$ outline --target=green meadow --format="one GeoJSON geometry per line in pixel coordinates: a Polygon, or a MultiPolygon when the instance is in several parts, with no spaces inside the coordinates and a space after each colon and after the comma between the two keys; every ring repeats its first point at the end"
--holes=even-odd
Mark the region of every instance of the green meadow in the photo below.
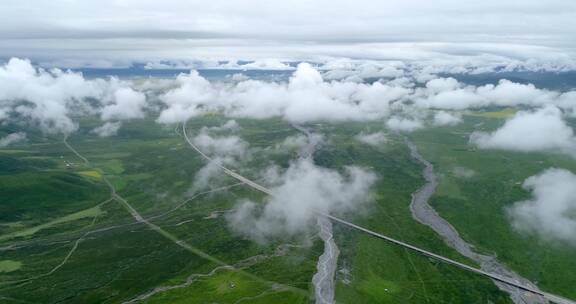
{"type": "MultiPolygon", "coordinates": [[[[205,164],[202,158],[189,148],[176,125],[164,126],[147,119],[124,123],[117,136],[102,139],[89,132],[98,125],[97,119],[80,120],[80,130],[68,137],[68,143],[90,161],[87,165],[65,146],[62,137],[30,132],[26,143],[0,150],[0,303],[121,303],[133,300],[148,303],[311,303],[314,299],[312,280],[323,245],[314,232],[293,238],[278,238],[261,245],[236,233],[223,215],[244,198],[262,202],[264,197],[248,187],[238,186],[203,194],[193,193],[194,176],[205,164]],[[119,200],[112,197],[106,179],[114,186],[118,194],[152,224],[136,220],[119,200]]],[[[481,122],[488,131],[502,123],[499,115],[466,115],[464,125],[447,128],[430,128],[409,135],[427,159],[433,162],[441,179],[440,187],[432,202],[435,208],[459,230],[463,237],[483,252],[494,254],[514,270],[537,282],[542,289],[575,298],[575,249],[559,244],[542,244],[538,238],[520,234],[512,229],[505,215],[505,207],[528,196],[519,183],[551,165],[576,170],[576,161],[559,155],[527,154],[477,150],[469,148],[467,135],[481,122]],[[464,167],[474,171],[475,175],[467,179],[454,177],[454,167],[464,167]]],[[[510,303],[508,295],[500,291],[490,280],[438,262],[334,223],[334,235],[340,250],[336,280],[336,301],[340,303],[510,303]]],[[[360,132],[384,131],[382,122],[309,124],[310,128],[326,136],[327,141],[315,155],[316,165],[338,170],[350,165],[366,167],[378,175],[372,201],[347,219],[371,229],[471,265],[478,266],[446,245],[432,230],[412,219],[409,208],[411,194],[424,183],[420,166],[411,159],[401,136],[388,133],[388,142],[378,147],[367,146],[352,138],[360,132]]],[[[251,158],[232,167],[240,173],[255,180],[271,163],[286,168],[297,156],[297,151],[275,148],[286,138],[300,133],[280,119],[257,120],[237,119],[240,129],[237,134],[251,146],[251,158]]],[[[189,120],[187,127],[190,132],[198,132],[202,127],[223,125],[228,119],[218,115],[209,115],[189,120]]],[[[223,174],[215,183],[224,187],[238,182],[223,174]]]]}

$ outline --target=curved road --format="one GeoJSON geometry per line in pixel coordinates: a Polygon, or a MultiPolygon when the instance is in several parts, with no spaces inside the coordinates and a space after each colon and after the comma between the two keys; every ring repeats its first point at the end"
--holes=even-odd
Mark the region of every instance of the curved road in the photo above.
{"type": "MultiPolygon", "coordinates": [[[[298,288],[265,280],[242,269],[239,269],[191,245],[184,241],[179,239],[174,235],[145,218],[125,199],[117,193],[113,184],[112,184],[103,173],[102,179],[110,189],[112,198],[123,206],[138,223],[143,223],[162,236],[176,245],[181,247],[189,252],[220,266],[226,267],[230,267],[230,269],[247,277],[255,281],[264,283],[271,286],[280,286],[286,289],[301,294],[305,293],[298,288]]],[[[91,164],[88,159],[83,156],[67,142],[67,137],[64,137],[64,143],[67,148],[84,161],[86,165],[91,166],[91,164]]],[[[205,158],[207,156],[200,152],[205,158]]]]}

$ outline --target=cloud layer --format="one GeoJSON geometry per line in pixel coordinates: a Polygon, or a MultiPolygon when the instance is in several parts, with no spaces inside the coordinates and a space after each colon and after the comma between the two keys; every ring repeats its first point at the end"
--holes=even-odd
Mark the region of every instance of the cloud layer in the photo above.
{"type": "Polygon", "coordinates": [[[461,117],[459,115],[451,113],[444,111],[439,111],[434,114],[433,120],[433,124],[435,125],[442,126],[453,126],[458,124],[462,122],[463,121],[461,117]]]}
{"type": "MultiPolygon", "coordinates": [[[[497,148],[521,151],[544,151],[559,149],[565,152],[573,150],[574,141],[571,129],[563,120],[565,116],[576,116],[576,91],[559,92],[537,88],[533,85],[501,80],[498,84],[478,86],[466,85],[452,78],[437,77],[424,71],[407,72],[402,64],[382,65],[359,65],[355,61],[339,60],[328,66],[333,70],[320,71],[308,63],[300,63],[287,81],[242,79],[208,81],[196,71],[181,74],[174,79],[149,79],[141,83],[116,79],[85,79],[82,74],[55,69],[47,70],[35,67],[29,61],[14,58],[0,68],[0,121],[37,126],[47,133],[70,133],[77,129],[77,118],[86,115],[98,115],[104,123],[143,118],[150,114],[161,123],[182,122],[199,115],[216,112],[231,117],[253,118],[257,119],[279,117],[291,122],[340,121],[380,121],[392,131],[411,132],[428,126],[453,125],[461,122],[459,111],[491,107],[511,107],[544,108],[531,114],[523,112],[505,124],[502,129],[492,133],[476,133],[471,141],[482,148],[497,148]],[[330,72],[346,71],[353,73],[339,80],[330,72]],[[363,82],[362,78],[371,75],[383,77],[377,81],[363,82]]],[[[114,124],[106,124],[102,134],[112,134],[114,124]]]]}
{"type": "Polygon", "coordinates": [[[488,149],[499,149],[526,152],[551,151],[562,152],[576,157],[576,139],[573,129],[563,120],[561,111],[552,105],[532,112],[523,111],[518,113],[512,118],[506,121],[502,127],[491,133],[479,132],[473,133],[469,141],[481,148],[488,149]]]}
{"type": "Polygon", "coordinates": [[[386,135],[382,132],[368,133],[360,132],[362,133],[357,134],[354,138],[359,141],[366,144],[377,147],[383,144],[387,141],[386,135]]]}
{"type": "Polygon", "coordinates": [[[285,172],[279,172],[278,168],[270,168],[265,175],[266,180],[275,185],[271,189],[274,195],[267,199],[266,205],[260,206],[251,201],[243,201],[228,218],[231,227],[238,232],[259,241],[264,241],[269,238],[287,234],[291,236],[304,232],[314,223],[317,216],[316,211],[325,213],[340,214],[358,210],[370,197],[370,189],[376,180],[376,175],[359,167],[346,167],[343,173],[316,166],[308,159],[300,159],[291,164],[285,172]]]}
{"type": "Polygon", "coordinates": [[[377,82],[371,85],[346,82],[326,82],[320,73],[309,64],[302,62],[287,83],[280,83],[249,80],[230,85],[212,84],[194,72],[178,76],[177,82],[180,86],[164,94],[161,99],[167,107],[160,115],[158,121],[167,123],[182,121],[208,111],[221,111],[230,116],[259,118],[282,117],[290,121],[298,122],[320,120],[340,121],[347,120],[359,120],[374,119],[388,114],[390,102],[402,97],[408,90],[404,88],[387,86],[377,82]]]}
{"type": "MultiPolygon", "coordinates": [[[[174,0],[167,0],[162,2],[127,0],[74,1],[66,0],[39,1],[25,0],[4,0],[0,5],[0,42],[3,46],[0,56],[27,56],[39,60],[85,61],[90,65],[109,65],[109,61],[126,64],[135,59],[157,61],[165,59],[205,58],[262,59],[279,58],[306,59],[336,57],[395,60],[455,62],[458,66],[465,66],[470,59],[477,63],[505,61],[535,61],[560,62],[573,60],[575,45],[572,32],[566,29],[576,28],[573,16],[576,6],[572,0],[483,1],[474,3],[452,0],[438,0],[433,3],[421,0],[357,1],[331,0],[276,2],[249,0],[238,2],[222,0],[185,2],[174,0]]],[[[278,66],[277,62],[267,62],[267,66],[278,66]]]]}
{"type": "Polygon", "coordinates": [[[131,119],[142,118],[145,116],[144,109],[146,106],[146,96],[142,93],[134,90],[128,87],[120,87],[114,91],[112,100],[101,109],[101,118],[106,121],[113,120],[127,120],[131,119]]]}
{"type": "Polygon", "coordinates": [[[67,134],[75,131],[77,127],[74,117],[91,114],[100,113],[103,120],[123,120],[144,117],[143,109],[146,105],[146,99],[144,94],[135,91],[126,83],[113,78],[109,80],[101,79],[87,80],[81,74],[57,69],[47,70],[35,67],[27,60],[13,58],[0,68],[0,119],[5,120],[15,116],[17,124],[24,122],[38,127],[46,133],[62,133],[67,134]]]}
{"type": "Polygon", "coordinates": [[[213,183],[217,178],[222,176],[220,166],[226,166],[235,165],[248,159],[250,155],[249,145],[237,135],[214,135],[213,132],[233,132],[239,129],[238,125],[235,121],[231,120],[221,126],[215,127],[203,127],[198,134],[192,138],[192,143],[212,159],[196,173],[191,191],[194,192],[208,188],[213,188],[213,183]]]}
{"type": "Polygon", "coordinates": [[[567,170],[552,168],[529,178],[524,181],[523,186],[525,189],[532,192],[532,198],[528,200],[515,203],[512,207],[508,209],[508,214],[512,221],[513,226],[518,230],[522,232],[534,233],[548,240],[556,240],[568,242],[576,246],[576,175],[567,170]]]}
{"type": "Polygon", "coordinates": [[[116,135],[122,124],[121,122],[107,122],[103,124],[103,125],[92,130],[92,133],[96,134],[101,137],[107,137],[116,135]]]}
{"type": "MultiPolygon", "coordinates": [[[[559,92],[536,88],[534,85],[516,83],[503,79],[496,85],[472,86],[463,84],[452,78],[437,78],[431,75],[418,75],[413,78],[402,77],[367,83],[353,79],[335,80],[324,79],[328,73],[323,75],[309,64],[301,63],[287,82],[248,80],[229,83],[210,82],[194,71],[189,74],[182,74],[176,79],[177,86],[159,98],[166,106],[157,121],[168,123],[179,122],[207,112],[221,112],[232,117],[267,118],[280,117],[293,122],[324,121],[374,120],[388,118],[387,126],[393,130],[412,131],[424,127],[424,117],[420,110],[437,109],[457,111],[455,110],[477,109],[495,106],[504,107],[517,106],[540,107],[546,105],[555,105],[570,115],[574,113],[576,93],[572,91],[566,92],[559,92]],[[415,78],[424,78],[425,86],[418,86],[419,80],[415,78]]],[[[442,111],[436,112],[431,124],[438,125],[454,125],[462,121],[458,113],[442,111]]]]}
{"type": "Polygon", "coordinates": [[[21,142],[25,140],[26,140],[26,134],[22,132],[17,132],[15,133],[11,133],[5,136],[0,138],[0,148],[2,147],[6,147],[12,144],[21,142]]]}
{"type": "Polygon", "coordinates": [[[77,106],[79,112],[84,110],[81,104],[74,103],[79,100],[90,97],[98,97],[99,88],[96,83],[86,81],[81,75],[73,73],[63,72],[59,70],[48,71],[34,68],[29,61],[17,59],[11,59],[8,63],[0,68],[0,100],[2,108],[8,108],[13,112],[31,121],[50,133],[70,133],[77,128],[76,124],[69,116],[72,108],[77,106]]]}

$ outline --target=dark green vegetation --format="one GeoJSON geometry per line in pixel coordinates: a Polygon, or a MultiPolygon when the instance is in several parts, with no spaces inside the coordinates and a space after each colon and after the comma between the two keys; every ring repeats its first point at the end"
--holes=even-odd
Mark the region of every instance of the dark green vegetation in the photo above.
{"type": "MultiPolygon", "coordinates": [[[[185,143],[172,127],[162,127],[152,121],[139,121],[126,124],[117,137],[98,138],[88,132],[97,122],[88,120],[81,123],[81,130],[67,140],[80,153],[90,161],[88,165],[66,148],[61,137],[33,135],[26,144],[11,147],[0,151],[1,176],[0,263],[0,302],[67,303],[120,303],[147,293],[157,287],[181,284],[195,274],[207,274],[219,266],[215,260],[239,267],[234,269],[224,268],[209,276],[199,276],[190,287],[163,292],[149,298],[150,302],[177,303],[204,303],[213,301],[232,302],[244,297],[255,297],[263,302],[288,303],[307,302],[311,277],[315,269],[315,261],[322,249],[315,244],[299,247],[277,248],[282,244],[299,240],[283,240],[260,246],[230,232],[223,214],[212,212],[229,210],[238,198],[247,197],[258,199],[260,195],[244,187],[237,187],[196,196],[189,192],[194,174],[205,164],[185,143]],[[171,239],[136,220],[117,200],[110,200],[110,190],[103,181],[103,176],[110,180],[120,195],[153,224],[193,249],[188,250],[175,244],[171,239]],[[206,253],[209,259],[194,253],[196,251],[206,253]],[[256,262],[251,262],[250,257],[257,257],[256,262]]],[[[208,119],[190,123],[191,129],[201,125],[220,124],[220,118],[208,119]]],[[[254,145],[268,137],[247,131],[246,138],[253,138],[254,145]]],[[[235,184],[234,180],[223,178],[220,183],[224,185],[235,184]]]]}
{"type": "MultiPolygon", "coordinates": [[[[509,301],[507,295],[502,293],[488,280],[436,262],[409,251],[344,227],[335,226],[334,234],[341,250],[336,295],[337,301],[345,303],[485,303],[490,301],[496,303],[505,303],[509,301]]],[[[409,208],[412,192],[424,183],[421,173],[422,168],[411,160],[408,149],[401,138],[388,133],[389,141],[382,147],[372,147],[349,139],[362,130],[378,131],[381,127],[377,123],[369,125],[363,124],[347,124],[321,128],[323,133],[330,134],[332,144],[321,149],[317,156],[317,163],[329,167],[339,167],[353,164],[367,167],[378,173],[379,180],[376,186],[377,191],[374,201],[365,212],[369,216],[359,216],[352,219],[357,224],[457,260],[470,263],[444,244],[431,229],[417,223],[412,219],[409,208]]]]}
{"type": "MultiPolygon", "coordinates": [[[[198,195],[190,190],[196,173],[205,162],[186,145],[177,126],[161,126],[149,119],[125,123],[118,135],[110,138],[100,138],[88,132],[100,123],[96,120],[82,120],[78,131],[67,141],[90,162],[86,164],[63,145],[61,137],[29,133],[28,143],[0,150],[0,303],[120,303],[140,297],[150,303],[309,303],[313,295],[311,281],[323,244],[312,235],[289,239],[279,239],[261,246],[230,231],[224,215],[240,199],[262,200],[262,195],[244,186],[236,186],[198,195]],[[135,219],[117,199],[110,200],[110,191],[103,179],[109,180],[120,195],[159,230],[135,219]],[[224,267],[219,261],[236,267],[224,267]]],[[[516,183],[557,161],[569,169],[572,160],[554,156],[533,156],[490,152],[483,156],[468,151],[465,138],[454,129],[441,128],[418,133],[413,136],[425,156],[435,163],[444,177],[435,205],[462,233],[464,237],[489,252],[497,252],[501,259],[523,274],[539,281],[543,288],[571,296],[562,281],[574,282],[569,254],[575,252],[562,247],[527,251],[534,239],[521,236],[510,230],[501,207],[527,195],[516,183]],[[449,178],[452,168],[463,155],[461,162],[483,174],[468,181],[449,178]],[[525,171],[502,169],[501,157],[512,158],[505,166],[525,166],[525,171]],[[542,157],[548,163],[532,164],[534,157],[542,157]],[[528,263],[537,258],[543,259],[537,267],[528,263]],[[488,235],[482,229],[495,229],[488,235]],[[486,227],[487,217],[492,225],[486,227]]],[[[347,228],[335,225],[334,233],[341,252],[338,268],[336,298],[341,303],[508,303],[508,297],[497,289],[490,280],[436,262],[347,228]]],[[[409,209],[410,194],[422,184],[421,167],[411,160],[401,138],[390,134],[390,141],[381,147],[371,147],[351,139],[360,132],[381,130],[382,122],[374,123],[310,124],[310,128],[328,136],[328,143],[319,150],[315,160],[318,165],[341,170],[346,164],[368,167],[379,175],[373,202],[351,220],[372,229],[457,260],[473,264],[448,247],[429,229],[412,220],[409,209]]],[[[261,170],[272,164],[287,167],[297,151],[277,149],[277,144],[299,132],[281,120],[237,120],[242,128],[238,134],[249,143],[252,150],[250,159],[233,167],[242,174],[257,179],[261,170]]],[[[195,133],[203,126],[220,126],[228,120],[220,116],[207,116],[189,121],[188,130],[195,133]]],[[[235,180],[222,175],[215,187],[237,184],[235,180]]],[[[494,121],[479,117],[467,119],[464,131],[479,120],[494,121]]]]}
{"type": "Polygon", "coordinates": [[[538,236],[521,234],[513,229],[504,209],[515,202],[528,199],[531,195],[522,188],[522,182],[527,178],[552,167],[567,169],[576,173],[576,161],[571,157],[550,153],[524,153],[488,150],[475,150],[468,145],[469,134],[478,128],[479,123],[483,124],[482,128],[488,131],[498,127],[505,121],[495,118],[481,118],[467,116],[464,124],[455,127],[430,129],[418,132],[411,136],[419,147],[423,156],[434,164],[437,172],[441,176],[439,188],[432,202],[435,209],[459,231],[463,238],[476,245],[479,251],[497,255],[499,259],[520,274],[539,285],[543,290],[554,292],[569,298],[576,298],[576,259],[576,248],[569,245],[544,240],[538,236]],[[456,176],[453,170],[458,167],[468,168],[476,173],[467,179],[456,176]]]}

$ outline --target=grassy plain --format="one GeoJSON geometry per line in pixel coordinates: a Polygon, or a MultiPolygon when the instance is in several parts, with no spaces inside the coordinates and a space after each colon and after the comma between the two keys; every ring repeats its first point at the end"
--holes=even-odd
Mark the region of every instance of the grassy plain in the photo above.
{"type": "MultiPolygon", "coordinates": [[[[207,288],[201,281],[190,287],[166,292],[150,298],[151,302],[188,302],[191,291],[199,303],[216,300],[228,302],[244,297],[266,302],[271,299],[281,299],[285,302],[307,301],[309,284],[320,249],[308,250],[289,250],[282,256],[274,256],[280,240],[262,247],[231,232],[224,217],[209,217],[213,212],[231,209],[238,197],[262,197],[248,189],[239,187],[217,193],[193,196],[190,192],[194,175],[205,163],[188,148],[173,127],[163,127],[150,120],[127,123],[117,137],[101,138],[91,135],[88,131],[96,125],[95,121],[86,120],[81,123],[81,130],[68,139],[69,143],[91,162],[88,166],[66,149],[61,138],[39,135],[30,137],[29,143],[12,150],[5,150],[0,154],[2,195],[0,225],[1,229],[0,242],[2,261],[19,261],[23,267],[13,269],[14,262],[3,262],[3,268],[12,270],[0,272],[0,301],[17,302],[21,301],[55,303],[119,303],[146,293],[159,286],[180,284],[195,273],[208,273],[218,265],[177,245],[169,239],[137,221],[115,200],[106,202],[111,195],[101,177],[111,180],[120,195],[128,201],[145,217],[181,242],[225,263],[233,264],[254,256],[269,256],[275,260],[275,273],[253,265],[241,266],[239,271],[216,275],[207,279],[214,287],[207,288]],[[229,291],[224,287],[229,283],[235,287],[229,291]],[[43,158],[30,160],[30,156],[43,158]]],[[[190,125],[219,124],[218,118],[209,118],[190,125]]],[[[223,178],[219,183],[226,184],[234,181],[223,178]]],[[[251,135],[260,138],[257,131],[251,135]]]]}
{"type": "MultiPolygon", "coordinates": [[[[336,293],[337,301],[345,303],[485,303],[489,301],[496,303],[508,303],[509,299],[488,280],[436,262],[404,249],[349,229],[345,227],[335,226],[335,236],[341,252],[336,293]]],[[[326,125],[319,128],[324,134],[330,134],[329,138],[330,144],[320,150],[317,157],[318,163],[324,166],[338,168],[348,165],[356,165],[369,168],[380,176],[375,189],[377,190],[373,203],[368,205],[364,211],[364,216],[355,216],[350,220],[373,230],[463,262],[472,264],[446,245],[432,230],[414,221],[411,216],[409,208],[412,193],[424,183],[421,173],[421,166],[412,160],[402,138],[391,133],[387,134],[388,142],[376,148],[351,139],[361,131],[369,132],[384,131],[380,123],[348,123],[336,126],[326,125]]]]}
{"type": "Polygon", "coordinates": [[[521,188],[525,179],[551,167],[564,168],[576,173],[576,160],[568,156],[552,153],[527,153],[492,150],[479,150],[468,143],[470,133],[479,129],[490,132],[505,123],[503,119],[488,117],[477,117],[467,116],[463,124],[454,127],[432,128],[416,132],[411,136],[416,142],[424,157],[433,163],[440,178],[439,190],[432,200],[434,208],[455,227],[465,239],[476,245],[477,249],[485,253],[497,255],[498,259],[508,265],[517,272],[539,285],[542,289],[571,298],[576,298],[576,271],[575,248],[571,245],[544,239],[538,236],[518,232],[513,229],[505,210],[515,202],[524,200],[530,197],[530,193],[521,188]],[[458,168],[464,168],[473,174],[465,177],[458,174],[458,168]]]}
{"type": "MultiPolygon", "coordinates": [[[[322,246],[321,241],[304,242],[302,238],[273,240],[262,246],[231,231],[224,215],[241,199],[263,200],[261,194],[243,186],[202,194],[191,191],[195,175],[205,162],[186,145],[177,126],[161,126],[150,120],[139,120],[125,123],[116,137],[100,138],[89,132],[100,123],[95,119],[81,120],[79,131],[68,138],[68,142],[91,162],[87,166],[64,146],[61,138],[30,132],[28,144],[0,150],[0,261],[13,268],[10,272],[0,270],[0,301],[10,302],[77,303],[120,303],[145,295],[147,303],[308,303],[314,299],[311,281],[322,246]],[[169,238],[132,217],[117,200],[108,201],[111,193],[102,178],[110,180],[120,195],[153,224],[170,234],[169,238]],[[178,245],[171,238],[207,255],[197,254],[178,245]],[[223,269],[216,261],[238,266],[237,270],[223,269]],[[278,254],[279,246],[287,243],[296,245],[278,254]],[[257,263],[240,263],[258,255],[257,263]],[[157,287],[166,290],[153,293],[157,287]]],[[[488,280],[439,263],[335,224],[334,231],[341,254],[338,267],[336,296],[338,303],[506,303],[510,300],[488,280]]],[[[495,219],[494,232],[507,231],[499,241],[487,240],[478,224],[515,198],[505,192],[512,189],[517,197],[526,197],[515,183],[544,165],[529,165],[534,159],[508,154],[514,161],[505,165],[528,166],[525,171],[517,171],[511,182],[498,183],[495,178],[502,178],[502,167],[484,172],[481,167],[503,155],[487,153],[486,159],[471,156],[462,136],[473,125],[481,121],[493,128],[492,117],[466,117],[465,130],[445,128],[426,130],[413,135],[423,154],[435,163],[443,177],[441,188],[433,203],[471,241],[484,251],[495,252],[513,267],[528,272],[526,254],[519,251],[530,242],[506,228],[504,218],[495,219]],[[450,178],[453,165],[462,163],[481,173],[474,182],[450,178]],[[487,195],[479,209],[469,197],[487,189],[503,194],[500,200],[491,203],[487,195]],[[482,189],[473,190],[475,182],[484,183],[482,189]],[[480,218],[471,220],[470,207],[480,218]],[[502,248],[513,249],[507,255],[502,248]]],[[[414,221],[409,212],[410,194],[422,184],[421,167],[411,160],[401,138],[390,133],[388,143],[373,148],[352,139],[359,131],[382,131],[382,122],[369,123],[309,124],[310,128],[327,136],[327,141],[315,156],[318,165],[340,170],[351,164],[371,169],[379,176],[373,201],[350,220],[372,229],[461,261],[473,264],[447,246],[428,228],[414,221]]],[[[275,148],[286,138],[299,132],[279,119],[260,120],[236,119],[241,127],[237,134],[250,144],[252,156],[232,169],[256,180],[271,163],[287,168],[298,152],[275,148]]],[[[537,276],[549,290],[566,291],[558,281],[570,276],[558,266],[546,266],[547,274],[537,276]],[[565,277],[555,277],[554,270],[559,271],[565,277]]],[[[223,125],[228,119],[217,114],[191,119],[187,129],[197,133],[202,127],[223,125]]],[[[215,187],[236,184],[234,180],[223,175],[213,183],[215,187]]],[[[552,262],[573,263],[559,258],[554,252],[552,262]]],[[[552,158],[567,165],[570,159],[552,158]]]]}

